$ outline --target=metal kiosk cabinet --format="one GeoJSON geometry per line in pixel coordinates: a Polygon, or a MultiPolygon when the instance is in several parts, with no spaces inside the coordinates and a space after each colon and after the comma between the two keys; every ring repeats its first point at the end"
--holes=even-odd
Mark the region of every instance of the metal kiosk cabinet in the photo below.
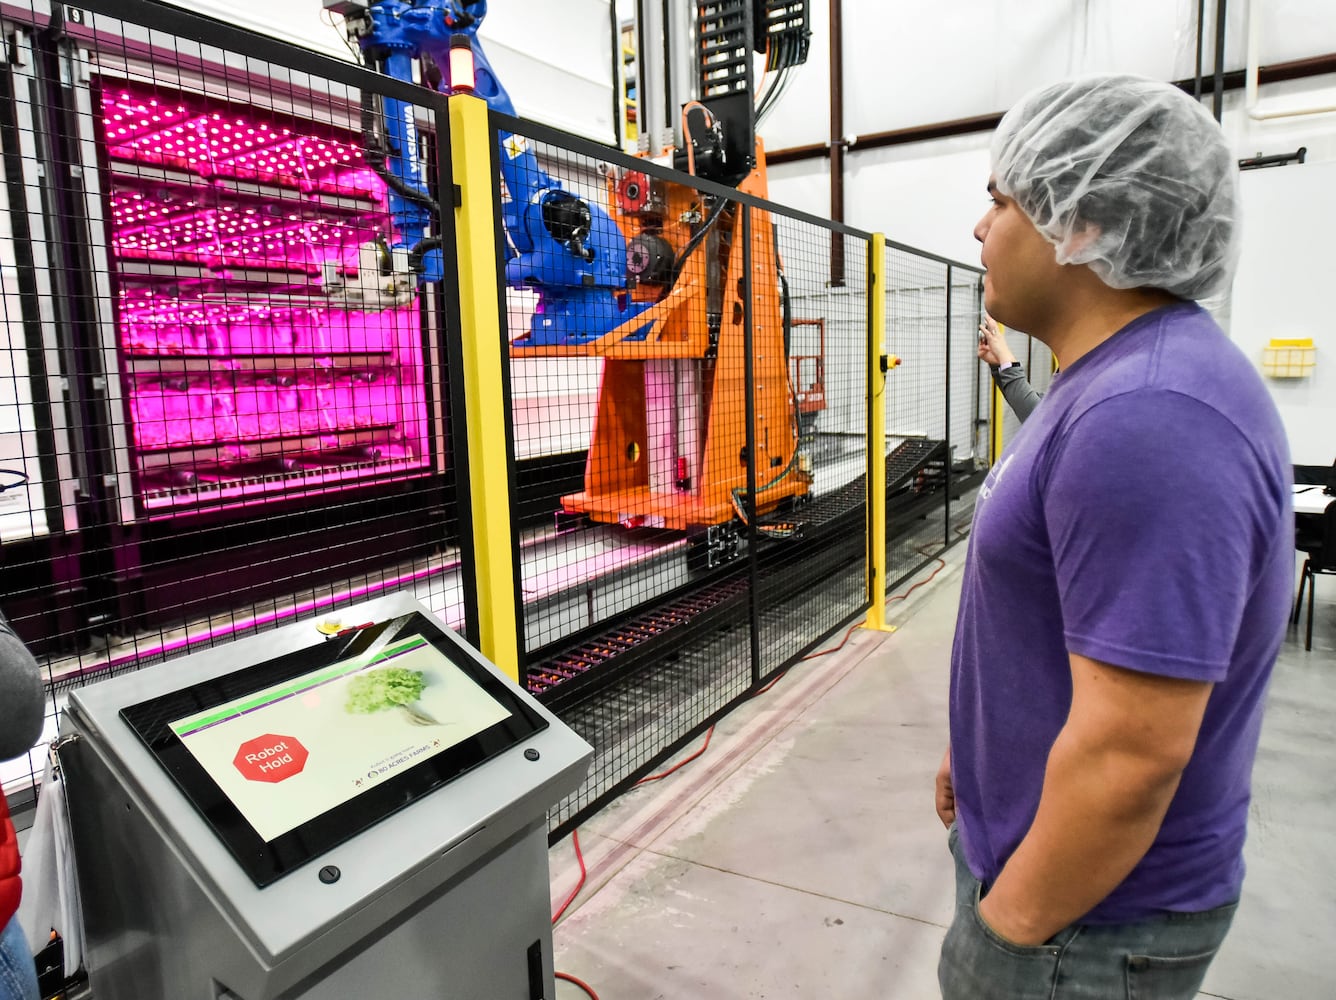
{"type": "Polygon", "coordinates": [[[554,997],[546,823],[547,806],[577,788],[589,765],[591,748],[406,595],[392,595],[342,611],[343,621],[360,623],[328,639],[309,620],[74,691],[63,719],[59,761],[65,777],[93,995],[99,1000],[317,1000],[399,996],[466,1000],[534,1000],[554,997]]]}

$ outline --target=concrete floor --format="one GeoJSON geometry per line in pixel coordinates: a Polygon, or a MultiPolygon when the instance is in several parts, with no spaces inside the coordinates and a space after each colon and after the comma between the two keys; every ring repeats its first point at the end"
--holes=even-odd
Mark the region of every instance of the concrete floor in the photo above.
{"type": "MultiPolygon", "coordinates": [[[[946,742],[947,667],[964,546],[958,546],[934,581],[892,607],[893,635],[856,631],[841,651],[800,664],[775,686],[720,722],[704,755],[668,777],[633,790],[579,831],[589,879],[555,930],[556,967],[585,981],[605,1000],[825,997],[925,1000],[939,996],[935,972],[940,943],[952,914],[952,864],[932,804],[933,778],[946,742]]],[[[1202,996],[1243,1000],[1336,997],[1336,779],[1336,580],[1320,577],[1312,653],[1304,652],[1301,628],[1291,628],[1276,669],[1256,771],[1244,898],[1230,935],[1207,978],[1202,996]]],[[[580,875],[569,837],[551,850],[553,911],[568,897],[580,875]]],[[[558,982],[557,1000],[577,1000],[586,994],[571,983],[558,982]]]]}

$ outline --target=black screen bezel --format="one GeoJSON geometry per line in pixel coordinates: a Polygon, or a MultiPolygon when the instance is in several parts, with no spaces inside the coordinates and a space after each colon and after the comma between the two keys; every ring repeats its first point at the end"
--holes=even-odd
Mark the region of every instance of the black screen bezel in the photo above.
{"type": "Polygon", "coordinates": [[[123,708],[120,714],[257,887],[265,887],[445,784],[547,728],[548,724],[512,687],[469,656],[428,617],[414,611],[305,648],[123,708]],[[323,813],[267,842],[258,834],[169,725],[175,721],[359,655],[379,640],[390,642],[416,634],[421,636],[507,711],[508,718],[381,781],[323,813]]]}

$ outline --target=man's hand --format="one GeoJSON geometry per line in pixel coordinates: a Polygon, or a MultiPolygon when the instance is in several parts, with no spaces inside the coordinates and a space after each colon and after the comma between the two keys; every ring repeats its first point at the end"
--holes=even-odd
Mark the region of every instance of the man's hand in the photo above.
{"type": "Polygon", "coordinates": [[[945,826],[949,827],[954,822],[956,814],[954,792],[951,776],[951,764],[950,749],[948,745],[936,777],[935,788],[935,805],[937,814],[945,826]]]}
{"type": "Polygon", "coordinates": [[[978,915],[992,931],[1009,943],[1019,947],[1038,947],[1046,941],[1047,937],[1037,937],[1023,926],[1009,922],[1006,912],[996,912],[995,899],[989,894],[981,899],[978,906],[978,915]]]}

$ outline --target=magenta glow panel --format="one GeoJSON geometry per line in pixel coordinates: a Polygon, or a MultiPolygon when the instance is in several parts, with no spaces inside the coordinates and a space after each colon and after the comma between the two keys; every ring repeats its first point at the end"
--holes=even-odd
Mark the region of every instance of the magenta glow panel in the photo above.
{"type": "Polygon", "coordinates": [[[118,323],[126,400],[143,507],[150,518],[221,507],[246,507],[431,471],[425,364],[418,305],[378,312],[351,312],[327,305],[318,291],[325,263],[355,269],[360,246],[388,234],[384,184],[364,162],[355,134],[205,103],[197,96],[167,95],[113,82],[103,89],[103,127],[112,168],[109,189],[111,252],[119,274],[118,323]]]}
{"type": "Polygon", "coordinates": [[[133,355],[235,358],[253,355],[272,356],[275,361],[290,356],[319,355],[330,365],[344,355],[392,355],[397,346],[393,316],[411,316],[412,312],[377,314],[343,312],[313,303],[291,304],[277,296],[271,301],[253,302],[242,296],[212,300],[188,297],[152,288],[122,289],[119,300],[122,347],[133,355]]]}
{"type": "Polygon", "coordinates": [[[221,177],[277,184],[312,191],[379,197],[382,185],[371,170],[363,168],[363,153],[353,140],[306,134],[231,110],[209,110],[112,85],[103,91],[102,110],[108,153],[112,159],[175,168],[205,177],[221,177]]]}
{"type": "Polygon", "coordinates": [[[322,260],[337,260],[350,266],[356,261],[358,245],[374,238],[377,229],[367,217],[340,219],[313,216],[282,204],[261,207],[223,204],[207,207],[192,199],[175,202],[140,191],[118,191],[112,195],[113,249],[119,258],[170,261],[198,264],[209,268],[244,267],[270,268],[318,276],[322,260]]]}

